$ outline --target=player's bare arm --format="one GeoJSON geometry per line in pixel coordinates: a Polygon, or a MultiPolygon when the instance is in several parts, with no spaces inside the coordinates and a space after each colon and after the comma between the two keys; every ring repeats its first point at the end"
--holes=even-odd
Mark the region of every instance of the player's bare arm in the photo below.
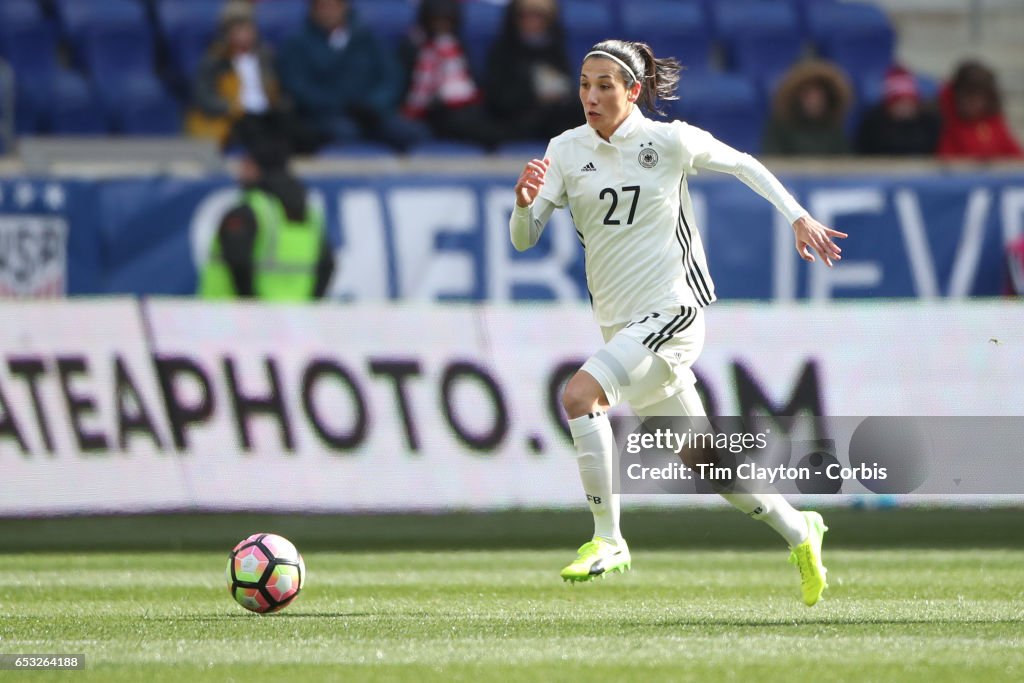
{"type": "Polygon", "coordinates": [[[517,206],[526,207],[533,203],[544,184],[544,178],[551,163],[550,159],[534,159],[527,163],[514,188],[517,206]]]}
{"type": "Polygon", "coordinates": [[[841,248],[835,243],[834,238],[847,238],[847,234],[828,227],[806,214],[794,222],[793,227],[795,235],[795,246],[802,259],[809,262],[814,262],[816,257],[810,252],[813,248],[829,267],[833,266],[833,261],[841,260],[841,248]]]}

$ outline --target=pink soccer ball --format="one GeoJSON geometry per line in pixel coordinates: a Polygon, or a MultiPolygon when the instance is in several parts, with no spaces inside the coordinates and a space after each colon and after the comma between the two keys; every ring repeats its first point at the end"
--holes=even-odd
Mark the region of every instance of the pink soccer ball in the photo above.
{"type": "Polygon", "coordinates": [[[237,544],[229,555],[226,577],[231,595],[243,607],[256,613],[267,613],[279,611],[292,602],[299,593],[304,584],[306,571],[302,557],[291,542],[278,535],[266,533],[255,533],[237,544]]]}

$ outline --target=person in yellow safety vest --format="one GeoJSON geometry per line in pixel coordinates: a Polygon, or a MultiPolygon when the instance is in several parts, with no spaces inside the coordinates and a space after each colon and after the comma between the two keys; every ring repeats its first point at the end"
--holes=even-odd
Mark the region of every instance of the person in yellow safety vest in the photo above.
{"type": "Polygon", "coordinates": [[[251,134],[240,135],[245,152],[239,164],[239,179],[243,193],[243,202],[226,214],[222,220],[207,262],[200,273],[199,294],[206,299],[253,298],[266,301],[291,302],[307,301],[323,297],[334,270],[333,256],[327,241],[324,217],[319,209],[309,204],[305,186],[288,171],[288,143],[264,126],[253,126],[251,134]]]}

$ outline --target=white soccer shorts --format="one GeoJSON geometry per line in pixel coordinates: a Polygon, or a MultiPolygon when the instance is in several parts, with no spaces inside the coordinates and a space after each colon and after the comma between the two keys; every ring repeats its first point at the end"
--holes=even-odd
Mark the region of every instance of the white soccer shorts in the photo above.
{"type": "Polygon", "coordinates": [[[603,389],[611,408],[625,400],[637,411],[694,386],[695,377],[690,367],[700,355],[704,343],[705,327],[703,309],[681,306],[648,314],[626,324],[600,328],[606,344],[585,362],[582,369],[596,379],[603,389]]]}

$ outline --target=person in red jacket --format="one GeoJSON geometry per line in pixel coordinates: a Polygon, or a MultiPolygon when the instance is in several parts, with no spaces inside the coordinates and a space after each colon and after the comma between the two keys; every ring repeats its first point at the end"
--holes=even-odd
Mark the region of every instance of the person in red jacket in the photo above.
{"type": "Polygon", "coordinates": [[[1002,113],[1001,98],[995,75],[990,68],[977,61],[965,61],[958,66],[950,82],[945,85],[940,93],[939,101],[943,120],[943,127],[938,148],[938,156],[949,159],[975,159],[1024,158],[1024,151],[1014,137],[1002,113]]]}

